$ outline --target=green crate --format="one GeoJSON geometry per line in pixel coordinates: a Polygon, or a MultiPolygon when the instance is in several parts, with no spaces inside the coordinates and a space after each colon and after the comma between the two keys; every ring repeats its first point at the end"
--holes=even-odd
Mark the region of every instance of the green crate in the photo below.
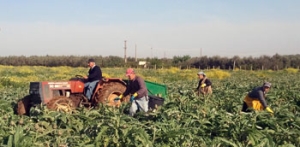
{"type": "Polygon", "coordinates": [[[163,98],[167,98],[167,89],[166,85],[161,84],[152,82],[145,80],[145,83],[148,90],[148,94],[151,95],[153,95],[158,96],[163,98]]]}

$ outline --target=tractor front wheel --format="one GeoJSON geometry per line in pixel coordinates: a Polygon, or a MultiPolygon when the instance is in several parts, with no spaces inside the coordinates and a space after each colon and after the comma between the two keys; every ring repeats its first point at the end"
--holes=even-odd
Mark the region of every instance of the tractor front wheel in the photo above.
{"type": "Polygon", "coordinates": [[[46,104],[48,109],[51,110],[63,112],[69,113],[73,111],[72,110],[76,108],[76,107],[73,101],[72,100],[72,99],[65,97],[56,97],[52,99],[46,104]]]}

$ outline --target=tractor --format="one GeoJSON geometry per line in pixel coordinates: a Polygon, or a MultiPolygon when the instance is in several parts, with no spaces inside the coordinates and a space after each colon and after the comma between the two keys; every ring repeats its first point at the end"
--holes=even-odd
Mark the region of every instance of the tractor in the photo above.
{"type": "MultiPolygon", "coordinates": [[[[126,89],[126,85],[129,80],[125,80],[118,78],[104,78],[98,82],[94,90],[91,100],[87,99],[84,92],[84,83],[85,81],[82,75],[77,75],[67,81],[50,81],[34,82],[30,82],[29,94],[20,100],[17,104],[17,114],[22,115],[28,115],[30,111],[30,108],[40,104],[46,105],[48,109],[56,111],[60,111],[69,112],[74,109],[80,106],[90,107],[98,107],[100,103],[110,106],[119,107],[123,103],[129,102],[130,96],[125,97],[120,101],[114,101],[115,98],[123,93],[126,89]]],[[[158,96],[167,96],[167,90],[165,85],[163,85],[147,81],[145,81],[148,90],[150,94],[158,96]]],[[[161,100],[159,100],[159,105],[161,104],[161,100]]]]}
{"type": "Polygon", "coordinates": [[[78,107],[82,105],[86,107],[95,107],[100,103],[111,106],[120,106],[121,103],[129,101],[129,96],[125,98],[120,101],[114,101],[114,99],[125,91],[126,87],[126,80],[115,78],[104,78],[98,82],[94,90],[91,100],[89,101],[86,97],[84,93],[84,81],[83,76],[77,75],[74,77],[67,81],[50,81],[34,82],[30,82],[29,94],[19,101],[17,105],[17,113],[20,115],[29,114],[30,108],[37,105],[42,103],[46,105],[48,109],[58,111],[69,111],[78,107]]]}

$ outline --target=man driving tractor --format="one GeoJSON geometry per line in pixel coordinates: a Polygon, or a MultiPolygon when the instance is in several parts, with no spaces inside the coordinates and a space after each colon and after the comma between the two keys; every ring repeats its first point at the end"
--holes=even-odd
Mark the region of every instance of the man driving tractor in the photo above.
{"type": "Polygon", "coordinates": [[[84,83],[85,90],[85,95],[88,99],[90,102],[91,98],[92,94],[93,94],[93,90],[94,90],[96,85],[102,78],[102,72],[100,68],[100,67],[95,64],[95,60],[93,59],[89,59],[88,61],[88,65],[90,68],[88,72],[88,75],[83,77],[83,78],[88,81],[84,83]]]}

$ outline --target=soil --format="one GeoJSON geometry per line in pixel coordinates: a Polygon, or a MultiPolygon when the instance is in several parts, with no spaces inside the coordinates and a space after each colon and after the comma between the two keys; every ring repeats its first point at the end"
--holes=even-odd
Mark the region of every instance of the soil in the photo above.
{"type": "Polygon", "coordinates": [[[56,111],[62,111],[69,112],[76,108],[76,106],[71,98],[64,97],[62,96],[58,96],[60,97],[56,97],[52,99],[46,104],[48,109],[56,111]]]}

